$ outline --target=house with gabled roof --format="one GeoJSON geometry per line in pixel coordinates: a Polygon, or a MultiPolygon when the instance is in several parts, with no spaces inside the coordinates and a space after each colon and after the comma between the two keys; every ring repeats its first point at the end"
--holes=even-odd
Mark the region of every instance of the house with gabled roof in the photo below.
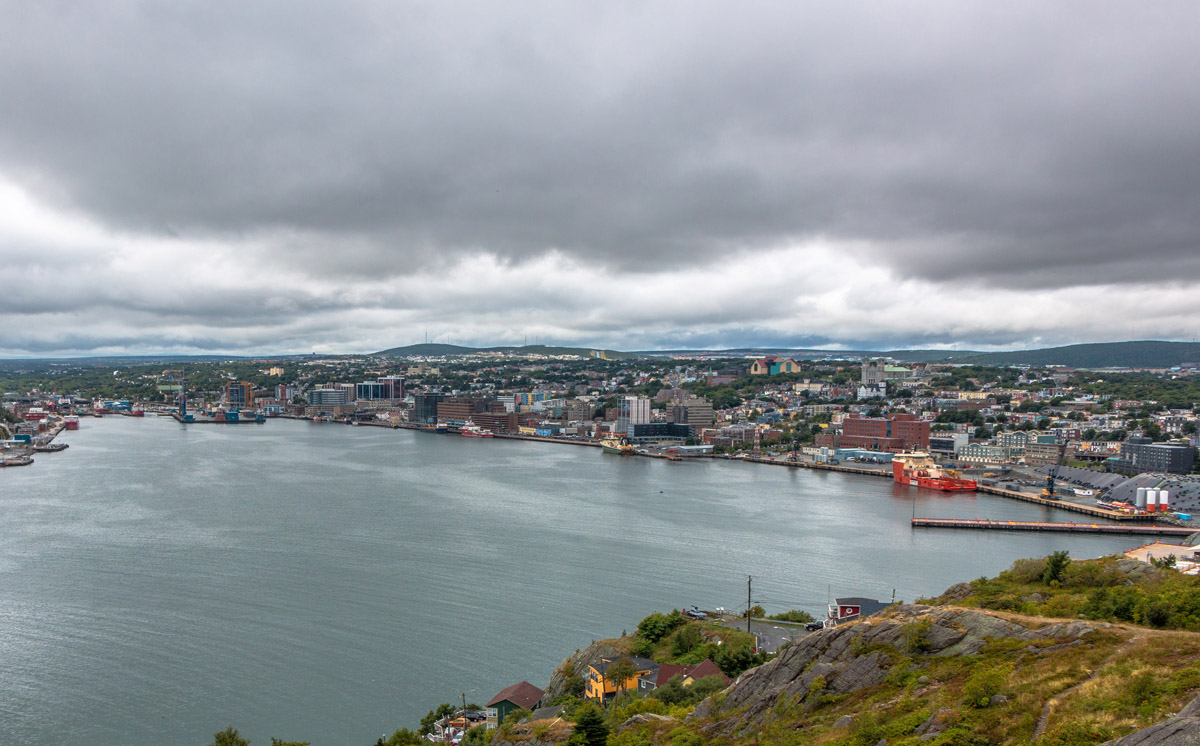
{"type": "Polygon", "coordinates": [[[694,681],[712,676],[719,676],[728,684],[732,680],[710,659],[706,659],[699,664],[688,666],[669,664],[661,664],[657,670],[639,678],[638,683],[638,693],[648,693],[664,685],[676,676],[681,676],[683,686],[690,686],[694,681]]]}
{"type": "Polygon", "coordinates": [[[524,680],[502,690],[487,702],[487,725],[488,729],[494,729],[500,725],[508,714],[517,709],[527,709],[532,710],[546,692],[524,680]]]}
{"type": "Polygon", "coordinates": [[[637,688],[639,679],[659,669],[660,664],[650,659],[626,655],[634,664],[636,671],[633,677],[623,682],[619,685],[606,675],[608,668],[615,662],[622,658],[602,658],[597,663],[589,665],[585,676],[586,686],[585,697],[589,699],[596,699],[605,700],[618,692],[631,691],[637,688]]]}

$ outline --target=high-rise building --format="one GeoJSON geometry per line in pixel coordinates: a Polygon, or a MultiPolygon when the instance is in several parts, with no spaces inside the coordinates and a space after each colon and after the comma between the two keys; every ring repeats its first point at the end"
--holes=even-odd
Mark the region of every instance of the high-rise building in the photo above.
{"type": "Polygon", "coordinates": [[[633,426],[639,424],[648,424],[650,420],[651,403],[649,399],[635,396],[626,396],[618,401],[617,432],[631,436],[633,432],[633,426]]]}
{"type": "Polygon", "coordinates": [[[345,406],[348,402],[347,392],[343,389],[334,389],[325,388],[321,389],[314,389],[307,392],[306,397],[310,406],[345,406]]]}
{"type": "Polygon", "coordinates": [[[711,427],[715,420],[713,407],[709,401],[703,398],[689,397],[677,403],[672,408],[672,421],[681,424],[686,424],[696,427],[711,427]]]}
{"type": "Polygon", "coordinates": [[[391,400],[400,400],[404,398],[404,394],[405,378],[397,376],[388,376],[377,380],[384,386],[384,398],[391,400]]]}
{"type": "Polygon", "coordinates": [[[384,384],[378,381],[374,382],[367,381],[356,384],[356,400],[382,400],[387,398],[384,384]]]}
{"type": "Polygon", "coordinates": [[[436,422],[438,417],[437,408],[438,403],[446,399],[446,395],[439,393],[425,393],[414,396],[413,421],[420,423],[427,423],[431,424],[436,422]]]}
{"type": "Polygon", "coordinates": [[[249,408],[253,406],[253,386],[248,382],[227,382],[225,392],[227,404],[232,407],[240,407],[249,408]]]}

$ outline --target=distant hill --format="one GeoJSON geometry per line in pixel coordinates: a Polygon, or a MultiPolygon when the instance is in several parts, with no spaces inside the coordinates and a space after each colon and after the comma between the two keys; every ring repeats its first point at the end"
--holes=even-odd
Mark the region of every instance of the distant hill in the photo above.
{"type": "Polygon", "coordinates": [[[922,362],[954,360],[964,357],[985,354],[979,351],[967,350],[963,351],[942,349],[934,350],[893,350],[889,351],[867,350],[831,350],[796,348],[728,348],[717,350],[675,350],[641,351],[637,354],[652,356],[724,356],[735,358],[770,355],[792,357],[798,360],[809,360],[829,358],[847,358],[854,359],[876,357],[888,357],[903,362],[922,362]]]}
{"type": "Polygon", "coordinates": [[[1079,368],[1170,368],[1186,363],[1200,362],[1200,343],[1169,342],[1163,341],[1129,341],[1125,342],[1083,344],[1023,351],[968,354],[955,356],[953,362],[987,365],[1060,365],[1079,368]]]}
{"type": "Polygon", "coordinates": [[[377,356],[392,356],[397,357],[424,356],[469,355],[479,351],[475,348],[446,344],[436,344],[424,343],[392,348],[371,354],[377,356]]]}
{"type": "Polygon", "coordinates": [[[946,362],[995,366],[1014,365],[1059,365],[1076,368],[1168,368],[1187,363],[1200,362],[1200,343],[1153,341],[1129,341],[1122,342],[1083,344],[1009,352],[985,352],[969,350],[923,349],[876,351],[868,350],[824,350],[785,348],[736,348],[720,350],[674,350],[643,353],[654,355],[688,355],[705,356],[724,355],[736,357],[775,355],[806,359],[833,357],[857,358],[886,357],[902,362],[946,362]]]}
{"type": "Polygon", "coordinates": [[[501,346],[482,348],[477,348],[445,344],[415,344],[371,353],[376,356],[401,357],[413,357],[422,356],[429,357],[480,354],[485,353],[499,353],[519,355],[566,355],[591,356],[593,352],[602,352],[607,359],[619,360],[639,358],[642,354],[610,350],[597,350],[593,348],[565,347],[538,345],[501,346]]]}

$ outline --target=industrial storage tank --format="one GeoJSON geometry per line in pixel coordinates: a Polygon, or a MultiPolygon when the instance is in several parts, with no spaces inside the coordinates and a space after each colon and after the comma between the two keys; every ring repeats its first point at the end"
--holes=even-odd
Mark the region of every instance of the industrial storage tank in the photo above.
{"type": "Polygon", "coordinates": [[[1136,493],[1135,504],[1136,508],[1144,510],[1147,505],[1147,496],[1148,488],[1142,487],[1137,487],[1136,493]]]}
{"type": "Polygon", "coordinates": [[[1156,512],[1158,508],[1158,497],[1159,491],[1156,489],[1149,489],[1147,492],[1147,504],[1146,508],[1148,512],[1156,512]]]}
{"type": "Polygon", "coordinates": [[[1165,512],[1170,510],[1169,505],[1169,492],[1164,489],[1159,491],[1159,512],[1165,512]]]}

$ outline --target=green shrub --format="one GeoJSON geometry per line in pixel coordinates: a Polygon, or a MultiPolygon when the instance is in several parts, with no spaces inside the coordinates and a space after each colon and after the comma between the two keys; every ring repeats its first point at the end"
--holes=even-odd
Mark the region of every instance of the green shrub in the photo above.
{"type": "Polygon", "coordinates": [[[1138,617],[1143,623],[1153,627],[1160,628],[1165,627],[1169,624],[1171,617],[1172,609],[1170,605],[1161,601],[1144,602],[1139,610],[1138,617]]]}
{"type": "Polygon", "coordinates": [[[1000,693],[1011,666],[987,666],[981,663],[968,679],[964,687],[963,693],[964,703],[968,706],[974,708],[985,708],[989,706],[991,698],[1000,693]]]}
{"type": "Polygon", "coordinates": [[[911,654],[921,654],[927,652],[930,648],[928,634],[932,623],[927,619],[921,619],[904,625],[905,650],[911,654]]]}
{"type": "Polygon", "coordinates": [[[1061,550],[1053,553],[1046,559],[1046,563],[1042,578],[1042,582],[1047,585],[1052,585],[1056,583],[1061,583],[1065,571],[1070,563],[1069,554],[1066,550],[1061,550]]]}
{"type": "Polygon", "coordinates": [[[1063,585],[1074,588],[1097,588],[1117,586],[1122,581],[1124,576],[1106,564],[1099,562],[1091,561],[1089,562],[1072,562],[1063,573],[1063,585]]]}
{"type": "Polygon", "coordinates": [[[696,733],[685,728],[677,728],[671,732],[670,737],[671,746],[703,746],[703,739],[696,733]]]}
{"type": "Polygon", "coordinates": [[[806,623],[814,621],[813,616],[807,612],[802,610],[790,610],[783,613],[773,615],[767,618],[773,620],[800,623],[806,623]]]}
{"type": "Polygon", "coordinates": [[[637,657],[648,658],[652,657],[655,651],[655,644],[649,640],[640,636],[636,636],[632,644],[631,649],[632,654],[637,657]]]}
{"type": "Polygon", "coordinates": [[[651,643],[655,643],[667,636],[673,630],[684,623],[685,619],[678,610],[674,610],[669,614],[653,613],[639,622],[637,629],[637,634],[651,643]]]}
{"type": "MultiPolygon", "coordinates": [[[[1015,561],[1010,569],[1000,574],[999,578],[1023,584],[1032,584],[1041,582],[1046,570],[1047,558],[1038,558],[1022,559],[1015,561]]],[[[986,582],[988,579],[980,579],[986,582]]]]}
{"type": "Polygon", "coordinates": [[[672,643],[672,651],[674,655],[679,656],[686,654],[701,644],[702,640],[700,630],[694,625],[687,624],[681,627],[675,634],[672,643]]]}
{"type": "Polygon", "coordinates": [[[1092,746],[1115,738],[1119,734],[1111,728],[1074,721],[1063,723],[1049,730],[1039,739],[1035,743],[1039,746],[1092,746]]]}

